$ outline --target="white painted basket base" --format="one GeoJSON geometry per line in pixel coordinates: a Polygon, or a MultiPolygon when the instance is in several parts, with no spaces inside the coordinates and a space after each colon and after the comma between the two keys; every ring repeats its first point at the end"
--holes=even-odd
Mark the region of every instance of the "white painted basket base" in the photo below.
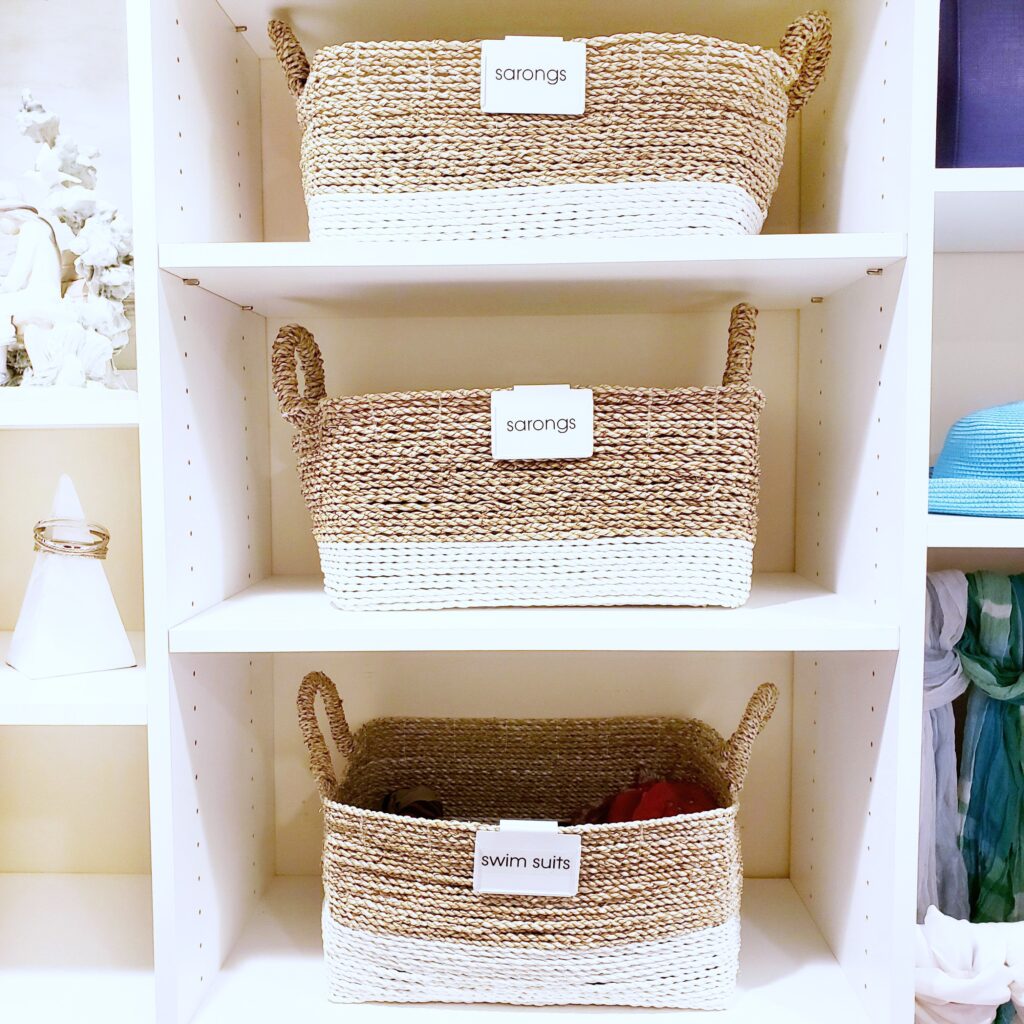
{"type": "Polygon", "coordinates": [[[581,236],[593,238],[660,237],[693,234],[728,236],[760,233],[765,216],[747,191],[731,184],[677,181],[671,182],[544,186],[440,192],[383,193],[322,193],[307,198],[311,240],[339,239],[368,242],[420,242],[519,239],[581,236]]]}
{"type": "Polygon", "coordinates": [[[565,950],[518,950],[496,946],[377,935],[351,929],[334,921],[325,902],[322,917],[329,1000],[336,1002],[399,1002],[498,1003],[525,1005],[596,1005],[704,1009],[726,1009],[735,990],[740,944],[740,918],[735,917],[722,924],[664,940],[565,950]]]}
{"type": "Polygon", "coordinates": [[[532,542],[474,543],[319,543],[325,589],[335,607],[347,610],[439,609],[459,607],[641,605],[739,607],[750,596],[753,544],[744,540],[698,537],[654,537],[532,542]]]}

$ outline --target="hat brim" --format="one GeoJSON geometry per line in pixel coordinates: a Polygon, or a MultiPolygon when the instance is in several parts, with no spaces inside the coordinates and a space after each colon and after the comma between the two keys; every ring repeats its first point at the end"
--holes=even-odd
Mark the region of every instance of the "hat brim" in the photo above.
{"type": "Polygon", "coordinates": [[[997,479],[959,478],[934,478],[929,481],[929,513],[999,518],[1024,518],[1024,481],[997,479]]]}

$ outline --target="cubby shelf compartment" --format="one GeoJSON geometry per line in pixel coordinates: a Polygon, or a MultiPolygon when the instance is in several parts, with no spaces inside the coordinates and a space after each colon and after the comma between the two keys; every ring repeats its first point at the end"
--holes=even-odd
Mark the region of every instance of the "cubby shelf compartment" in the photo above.
{"type": "Polygon", "coordinates": [[[755,574],[751,600],[740,609],[686,608],[527,608],[394,612],[343,612],[329,606],[319,579],[312,577],[271,577],[174,627],[170,634],[170,651],[179,653],[323,651],[539,651],[634,650],[639,651],[896,650],[899,629],[859,603],[829,592],[793,573],[755,574]]]}
{"type": "Polygon", "coordinates": [[[155,1016],[152,945],[151,879],[146,875],[108,875],[0,874],[0,1003],[5,1021],[38,1024],[129,1024],[145,1024],[155,1016]]]}
{"type": "Polygon", "coordinates": [[[1007,549],[1024,548],[1024,519],[976,517],[930,514],[928,518],[928,545],[932,548],[978,549],[1007,549]]]}
{"type": "Polygon", "coordinates": [[[611,240],[557,239],[526,241],[412,244],[294,243],[235,243],[165,244],[159,249],[162,269],[264,316],[402,316],[644,312],[673,312],[727,309],[740,299],[767,309],[796,309],[902,260],[906,252],[906,236],[895,234],[825,234],[611,240]]]}
{"type": "MultiPolygon", "coordinates": [[[[320,884],[317,878],[278,878],[273,882],[194,1019],[194,1024],[209,1024],[237,1020],[260,1024],[294,1019],[316,1024],[335,1024],[340,1014],[373,1024],[437,1024],[454,1016],[467,1024],[496,1020],[513,1024],[530,1024],[547,1015],[559,1020],[585,1018],[608,1022],[637,1022],[645,1013],[622,1008],[543,1008],[416,1006],[376,1004],[344,1009],[328,1004],[319,925],[320,884]]],[[[745,884],[741,964],[738,995],[731,1009],[713,1015],[715,1024],[809,1024],[819,1021],[826,1005],[831,1024],[866,1024],[868,1016],[788,879],[748,880],[745,884]]],[[[707,1021],[708,1013],[672,1011],[672,1020],[707,1021]]]]}
{"type": "Polygon", "coordinates": [[[935,172],[935,248],[937,252],[1015,252],[1024,250],[1024,168],[974,168],[968,169],[940,169],[935,172]]]}
{"type": "Polygon", "coordinates": [[[131,633],[130,639],[139,664],[133,668],[74,675],[42,680],[28,679],[5,663],[11,633],[0,633],[0,725],[145,725],[147,721],[147,698],[144,642],[142,633],[131,633]]]}
{"type": "Polygon", "coordinates": [[[92,389],[33,387],[2,387],[0,391],[0,429],[96,428],[137,426],[139,421],[138,395],[134,390],[92,389]]]}

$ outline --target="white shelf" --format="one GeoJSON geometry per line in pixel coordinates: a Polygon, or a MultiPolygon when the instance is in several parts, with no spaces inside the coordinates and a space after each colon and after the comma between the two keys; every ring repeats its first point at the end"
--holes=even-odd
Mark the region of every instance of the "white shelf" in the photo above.
{"type": "Polygon", "coordinates": [[[751,599],[740,609],[690,608],[527,608],[430,611],[344,612],[330,607],[318,577],[271,577],[171,629],[171,653],[327,651],[559,650],[718,651],[805,650],[895,650],[898,645],[898,627],[872,614],[872,610],[827,591],[795,574],[755,574],[751,599]]]}
{"type": "MultiPolygon", "coordinates": [[[[235,1020],[256,1024],[298,1019],[311,1024],[336,1024],[343,1017],[356,1017],[360,1022],[434,1024],[455,1018],[466,1024],[495,1019],[510,1024],[536,1022],[540,1016],[556,1014],[559,1020],[584,1016],[602,1021],[637,1021],[651,1012],[608,1008],[515,1008],[511,1007],[365,1004],[355,1008],[342,1008],[328,1003],[320,931],[321,887],[317,878],[278,878],[272,883],[195,1018],[193,1024],[217,1024],[235,1020]]],[[[738,993],[733,1008],[712,1015],[716,1024],[819,1024],[825,1006],[830,1024],[867,1024],[867,1014],[788,880],[749,880],[745,883],[741,964],[738,993]]],[[[709,1021],[707,1012],[672,1011],[671,1020],[709,1021]]]]}
{"type": "Polygon", "coordinates": [[[863,278],[869,269],[892,267],[906,255],[906,238],[898,234],[821,234],[602,240],[571,239],[414,245],[397,243],[237,243],[175,244],[160,246],[161,267],[179,278],[198,280],[203,288],[265,316],[296,317],[332,314],[350,316],[406,316],[515,314],[645,312],[726,309],[742,299],[765,309],[800,308],[816,296],[827,296],[863,278]]]}
{"type": "Polygon", "coordinates": [[[928,518],[928,543],[930,548],[999,549],[1024,548],[1024,519],[976,517],[930,514],[928,518]]]}
{"type": "Polygon", "coordinates": [[[1009,252],[1024,251],[1024,168],[982,168],[978,169],[940,169],[935,172],[935,247],[937,252],[1009,252]]]}
{"type": "Polygon", "coordinates": [[[134,668],[74,675],[42,680],[28,679],[5,663],[12,633],[0,633],[0,725],[145,725],[147,721],[147,699],[144,640],[142,633],[133,633],[129,636],[139,664],[134,668]]]}
{"type": "Polygon", "coordinates": [[[151,890],[150,876],[122,875],[0,875],[0,1004],[4,1021],[51,1024],[143,1024],[154,1019],[151,890]]]}
{"type": "Polygon", "coordinates": [[[100,428],[137,426],[139,421],[138,395],[134,390],[26,387],[2,387],[0,391],[0,429],[100,428]]]}

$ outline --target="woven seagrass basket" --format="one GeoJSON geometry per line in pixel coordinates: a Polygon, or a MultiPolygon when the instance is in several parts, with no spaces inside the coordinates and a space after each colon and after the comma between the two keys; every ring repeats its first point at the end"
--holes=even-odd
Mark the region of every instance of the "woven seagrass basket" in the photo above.
{"type": "Polygon", "coordinates": [[[480,109],[481,41],[400,41],[352,42],[320,49],[310,63],[290,27],[272,20],[268,32],[295,98],[302,129],[301,164],[311,239],[429,241],[567,236],[601,237],[757,234],[777,186],[783,159],[787,122],[806,102],[824,74],[832,44],[828,16],[814,11],[794,23],[783,36],[778,51],[696,35],[636,33],[586,39],[586,106],[583,115],[487,114],[480,109]]]}
{"type": "Polygon", "coordinates": [[[273,384],[284,418],[297,427],[293,440],[304,498],[310,511],[328,595],[338,608],[370,610],[496,606],[640,605],[741,605],[749,595],[760,475],[758,418],[765,398],[750,383],[756,310],[743,304],[732,311],[726,368],[721,387],[671,389],[594,387],[594,455],[585,459],[497,461],[491,455],[490,390],[433,391],[326,398],[321,354],[308,330],[292,324],[281,329],[273,348],[273,384]],[[296,358],[304,372],[304,393],[299,393],[296,358]]]}
{"type": "Polygon", "coordinates": [[[520,720],[386,718],[373,720],[351,734],[334,685],[324,674],[314,671],[299,686],[298,714],[324,811],[322,932],[332,1001],[495,1002],[532,1005],[589,1004],[714,1009],[726,1006],[735,986],[739,956],[742,865],[736,815],[753,742],[774,710],[779,692],[770,682],[757,688],[734,735],[727,741],[702,721],[662,718],[520,720]],[[711,811],[635,823],[571,826],[559,831],[581,835],[579,890],[575,898],[479,894],[472,891],[475,835],[505,817],[561,821],[634,781],[637,771],[699,783],[714,791],[723,807],[711,811]],[[402,817],[377,810],[392,789],[427,785],[443,799],[445,820],[402,817]],[[340,785],[316,717],[316,695],[324,702],[335,746],[349,761],[340,785]]]}

